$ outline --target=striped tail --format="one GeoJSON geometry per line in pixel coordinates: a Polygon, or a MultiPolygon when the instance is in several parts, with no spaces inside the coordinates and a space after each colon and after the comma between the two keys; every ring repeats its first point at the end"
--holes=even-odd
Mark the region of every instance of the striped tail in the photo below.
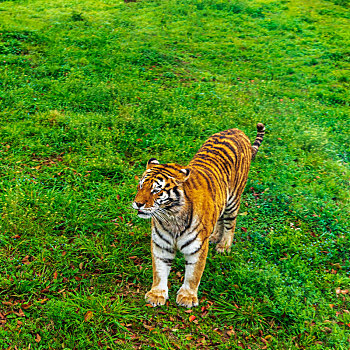
{"type": "Polygon", "coordinates": [[[257,126],[257,136],[252,146],[252,159],[254,159],[263,140],[263,139],[265,132],[265,128],[264,124],[260,123],[258,123],[257,126]]]}

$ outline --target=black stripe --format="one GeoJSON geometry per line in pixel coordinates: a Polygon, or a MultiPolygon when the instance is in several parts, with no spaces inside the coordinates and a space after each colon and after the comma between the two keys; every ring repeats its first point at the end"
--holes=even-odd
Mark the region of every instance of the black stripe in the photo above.
{"type": "Polygon", "coordinates": [[[200,149],[197,153],[194,158],[196,157],[196,155],[201,153],[202,152],[210,152],[213,150],[208,150],[206,149],[210,146],[214,148],[218,149],[224,153],[227,157],[227,158],[231,158],[233,162],[233,157],[229,155],[229,154],[225,148],[220,146],[224,145],[225,146],[234,154],[236,162],[237,162],[237,155],[235,150],[231,144],[224,141],[227,140],[235,141],[227,138],[225,138],[225,140],[220,139],[220,137],[217,138],[213,137],[213,138],[208,140],[200,149]]]}
{"type": "Polygon", "coordinates": [[[189,254],[185,254],[188,255],[193,255],[197,253],[197,252],[201,250],[205,242],[209,237],[206,237],[202,242],[199,248],[198,248],[193,252],[189,254]]]}
{"type": "MultiPolygon", "coordinates": [[[[210,174],[206,173],[209,175],[211,174],[216,178],[217,182],[219,178],[218,179],[219,174],[215,171],[217,169],[210,167],[209,168],[210,164],[208,164],[208,162],[203,160],[199,158],[198,157],[195,161],[197,167],[200,167],[206,170],[210,174]]],[[[211,180],[213,180],[212,178],[211,180]]]]}
{"type": "Polygon", "coordinates": [[[237,215],[236,215],[232,217],[225,217],[224,220],[225,224],[227,221],[234,221],[237,217],[237,215]]]}
{"type": "Polygon", "coordinates": [[[220,217],[219,218],[217,222],[218,223],[222,223],[224,219],[224,215],[223,215],[220,217]]]}
{"type": "MultiPolygon", "coordinates": [[[[188,197],[186,193],[184,194],[186,198],[186,199],[189,204],[188,212],[189,214],[186,219],[187,219],[186,224],[184,228],[177,236],[177,238],[182,236],[182,234],[190,228],[192,224],[193,220],[193,211],[192,204],[188,197]]],[[[198,224],[196,227],[197,227],[200,225],[198,224]]],[[[190,231],[193,232],[193,231],[194,230],[190,231]]]]}
{"type": "Polygon", "coordinates": [[[204,148],[199,150],[195,155],[194,157],[197,158],[197,157],[206,161],[208,157],[208,150],[205,146],[204,148]]]}
{"type": "Polygon", "coordinates": [[[184,248],[191,244],[196,240],[198,236],[200,231],[198,231],[194,237],[186,242],[180,247],[180,251],[184,248]]]}
{"type": "MultiPolygon", "coordinates": [[[[180,194],[178,190],[178,186],[176,186],[172,188],[173,191],[178,201],[179,197],[180,199],[180,194]]],[[[170,196],[170,191],[172,190],[169,190],[169,198],[170,196]]]]}
{"type": "MultiPolygon", "coordinates": [[[[214,170],[218,170],[212,167],[207,167],[211,165],[207,163],[209,162],[197,158],[195,166],[198,168],[200,167],[201,168],[206,170],[208,176],[210,176],[210,173],[214,178],[215,176],[215,180],[219,183],[219,177],[220,177],[219,173],[214,170]]],[[[212,181],[213,181],[212,177],[211,180],[212,181]]]]}
{"type": "MultiPolygon", "coordinates": [[[[229,178],[229,170],[227,167],[228,160],[225,161],[224,158],[221,162],[220,160],[215,158],[210,154],[208,155],[208,159],[205,160],[207,164],[213,163],[218,169],[220,172],[220,176],[222,173],[226,174],[227,178],[229,178]]],[[[222,155],[218,152],[213,150],[214,151],[213,153],[210,149],[208,152],[212,153],[219,156],[222,155]]],[[[201,154],[196,158],[202,159],[201,154]]]]}
{"type": "Polygon", "coordinates": [[[227,207],[225,208],[224,215],[229,214],[230,214],[236,211],[238,206],[235,204],[233,206],[227,207]]]}
{"type": "Polygon", "coordinates": [[[238,207],[239,200],[238,202],[234,202],[232,207],[231,205],[226,207],[225,210],[224,214],[229,213],[231,213],[235,211],[238,207]]]}
{"type": "Polygon", "coordinates": [[[192,185],[195,190],[198,189],[197,179],[195,178],[193,178],[192,181],[192,185]]]}
{"type": "Polygon", "coordinates": [[[236,151],[233,146],[233,145],[228,142],[226,142],[230,139],[220,140],[220,139],[218,140],[214,139],[211,145],[212,147],[217,149],[224,153],[227,157],[228,158],[232,160],[233,163],[234,159],[228,152],[225,147],[231,151],[234,156],[235,154],[235,159],[237,162],[237,156],[236,151]]]}
{"type": "Polygon", "coordinates": [[[175,252],[173,249],[165,247],[160,246],[160,245],[153,240],[152,239],[153,244],[154,244],[159,248],[168,252],[172,254],[175,252]]]}
{"type": "MultiPolygon", "coordinates": [[[[170,177],[173,177],[173,173],[170,171],[166,169],[167,168],[163,166],[162,168],[156,168],[158,169],[152,168],[151,172],[147,174],[147,177],[153,177],[158,178],[158,176],[162,176],[167,175],[170,177]]],[[[164,178],[165,182],[167,179],[164,178]]]]}
{"type": "MultiPolygon", "coordinates": [[[[230,144],[230,143],[222,141],[222,140],[219,141],[214,139],[213,142],[214,144],[219,145],[224,145],[233,153],[235,157],[235,162],[236,160],[235,165],[237,162],[237,156],[236,149],[234,149],[233,145],[230,144]]],[[[222,151],[224,150],[220,147],[220,148],[222,151]]],[[[233,140],[229,139],[231,140],[229,141],[235,141],[233,140]]]]}
{"type": "Polygon", "coordinates": [[[161,239],[169,245],[171,246],[172,245],[170,241],[165,238],[157,229],[158,228],[154,227],[155,231],[155,232],[159,237],[161,239]]]}
{"type": "Polygon", "coordinates": [[[168,228],[170,227],[166,226],[166,228],[163,223],[163,221],[160,221],[162,220],[156,218],[155,221],[156,219],[156,221],[161,227],[164,231],[168,232],[168,228]]]}
{"type": "Polygon", "coordinates": [[[214,191],[212,187],[212,183],[208,180],[212,180],[210,179],[208,179],[207,176],[209,174],[204,173],[200,173],[202,177],[206,183],[208,187],[208,189],[212,197],[214,197],[216,193],[216,191],[214,191]]]}
{"type": "Polygon", "coordinates": [[[229,167],[228,169],[227,163],[232,162],[232,157],[228,157],[230,156],[225,151],[225,149],[220,149],[220,151],[219,151],[216,149],[211,149],[207,151],[211,153],[212,153],[221,158],[222,160],[222,161],[221,165],[224,167],[227,174],[229,177],[230,169],[229,167]]]}
{"type": "Polygon", "coordinates": [[[244,172],[242,172],[240,178],[240,183],[238,187],[237,185],[239,192],[240,190],[240,194],[238,198],[242,199],[241,198],[241,195],[243,192],[246,185],[246,184],[248,177],[249,171],[249,167],[248,169],[244,169],[244,172]]]}
{"type": "Polygon", "coordinates": [[[168,206],[167,204],[167,207],[165,208],[170,209],[172,208],[180,205],[180,202],[177,200],[171,200],[168,202],[170,202],[168,206]]]}
{"type": "Polygon", "coordinates": [[[163,204],[170,199],[169,193],[167,191],[163,191],[163,194],[164,192],[167,196],[166,198],[162,198],[158,197],[155,201],[160,204],[163,204]]]}
{"type": "Polygon", "coordinates": [[[191,263],[185,260],[185,265],[193,265],[197,263],[191,263]]]}
{"type": "MultiPolygon", "coordinates": [[[[236,175],[235,180],[236,180],[232,187],[233,191],[236,191],[236,194],[239,188],[238,184],[239,180],[241,183],[244,182],[244,186],[247,180],[249,171],[249,166],[248,168],[243,165],[243,169],[239,172],[237,172],[237,177],[236,175]],[[245,182],[244,180],[245,177],[245,182]]],[[[236,198],[240,199],[240,195],[238,196],[236,196],[236,198]]],[[[244,188],[241,190],[243,191],[244,188]]],[[[237,169],[238,171],[238,168],[237,169]]]]}
{"type": "Polygon", "coordinates": [[[224,216],[225,220],[226,218],[227,217],[231,217],[232,215],[233,214],[237,212],[238,211],[237,207],[236,209],[229,211],[225,211],[224,216]]]}
{"type": "Polygon", "coordinates": [[[164,262],[165,264],[170,265],[171,265],[174,259],[164,258],[156,256],[155,256],[156,258],[164,262]]]}
{"type": "Polygon", "coordinates": [[[234,225],[233,224],[231,225],[224,225],[225,229],[227,230],[231,230],[232,229],[234,225]]]}
{"type": "Polygon", "coordinates": [[[236,203],[236,197],[232,196],[230,196],[228,200],[227,206],[230,206],[234,203],[236,203]]]}
{"type": "Polygon", "coordinates": [[[174,170],[179,171],[179,168],[177,167],[172,166],[174,165],[168,164],[167,163],[166,167],[174,170]]]}
{"type": "MultiPolygon", "coordinates": [[[[196,231],[201,224],[201,222],[199,222],[191,231],[187,232],[188,235],[192,234],[195,230],[196,231]]],[[[177,235],[177,238],[179,238],[185,233],[188,228],[190,228],[190,226],[189,224],[187,229],[186,227],[182,232],[177,235]]],[[[191,219],[191,224],[192,222],[192,217],[191,219]]]]}
{"type": "Polygon", "coordinates": [[[174,174],[168,170],[164,168],[165,169],[160,170],[162,171],[162,175],[165,174],[163,175],[168,175],[168,177],[174,177],[174,174]]]}

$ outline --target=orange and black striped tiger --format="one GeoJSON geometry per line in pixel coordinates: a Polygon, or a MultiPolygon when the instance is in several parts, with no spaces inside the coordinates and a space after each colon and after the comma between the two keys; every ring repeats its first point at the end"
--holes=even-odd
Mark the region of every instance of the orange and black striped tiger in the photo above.
{"type": "Polygon", "coordinates": [[[148,161],[147,168],[138,185],[138,190],[133,205],[141,218],[152,218],[152,230],[151,247],[153,266],[153,284],[151,290],[145,295],[146,301],[154,306],[165,304],[168,294],[167,280],[176,250],[180,250],[184,255],[186,264],[184,282],[177,294],[177,303],[182,306],[189,307],[198,305],[197,291],[206,261],[209,240],[217,243],[216,249],[219,253],[229,251],[232,244],[241,197],[243,191],[246,184],[251,161],[255,156],[262,141],[265,131],[264,125],[260,123],[256,125],[258,132],[255,142],[252,146],[247,136],[241,131],[237,129],[231,129],[214,134],[205,142],[186,167],[174,163],[160,164],[156,159],[152,158],[148,161]]]}

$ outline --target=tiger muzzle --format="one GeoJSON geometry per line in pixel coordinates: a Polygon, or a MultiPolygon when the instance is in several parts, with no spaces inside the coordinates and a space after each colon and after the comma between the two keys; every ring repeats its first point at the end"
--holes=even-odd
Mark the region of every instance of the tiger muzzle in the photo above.
{"type": "Polygon", "coordinates": [[[146,208],[144,203],[134,202],[132,205],[133,209],[137,210],[137,215],[141,218],[149,218],[152,216],[151,214],[153,210],[151,209],[153,208],[146,208]]]}

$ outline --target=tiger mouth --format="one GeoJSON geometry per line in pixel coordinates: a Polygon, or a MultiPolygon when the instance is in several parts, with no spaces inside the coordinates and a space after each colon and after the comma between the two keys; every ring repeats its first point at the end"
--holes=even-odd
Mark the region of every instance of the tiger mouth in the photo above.
{"type": "Polygon", "coordinates": [[[142,210],[138,210],[137,213],[137,215],[141,218],[150,218],[151,216],[151,214],[143,211],[142,210]]]}

